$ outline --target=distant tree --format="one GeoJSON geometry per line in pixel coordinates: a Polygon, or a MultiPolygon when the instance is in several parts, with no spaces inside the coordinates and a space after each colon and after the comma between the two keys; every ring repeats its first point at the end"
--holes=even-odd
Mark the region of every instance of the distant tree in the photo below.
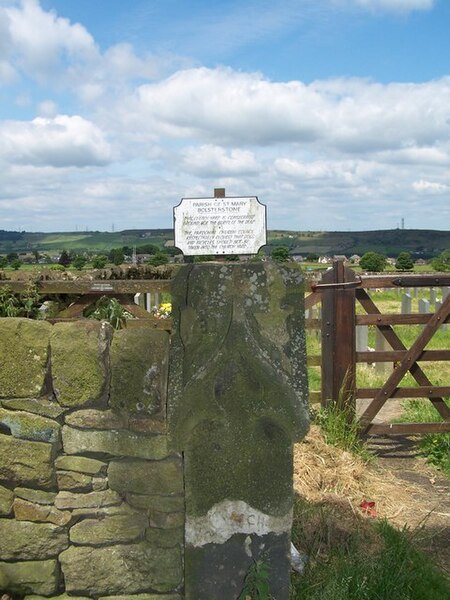
{"type": "Polygon", "coordinates": [[[382,255],[376,252],[370,251],[364,254],[361,258],[360,262],[360,266],[363,270],[371,272],[378,272],[383,271],[386,265],[386,258],[382,255]]]}
{"type": "Polygon", "coordinates": [[[119,265],[123,264],[125,256],[123,251],[122,248],[113,248],[109,253],[109,260],[114,264],[118,266],[119,265]]]}
{"type": "Polygon", "coordinates": [[[149,243],[147,244],[140,245],[136,248],[136,252],[139,254],[149,254],[154,255],[159,252],[161,251],[159,247],[158,246],[154,244],[149,243]]]}
{"type": "Polygon", "coordinates": [[[38,263],[41,257],[40,253],[36,250],[32,252],[34,253],[33,254],[35,258],[35,262],[38,263]]]}
{"type": "Polygon", "coordinates": [[[108,258],[104,255],[97,255],[93,257],[92,262],[93,268],[98,269],[102,269],[106,266],[108,258]]]}
{"type": "Polygon", "coordinates": [[[318,261],[319,257],[319,254],[315,253],[308,253],[305,258],[306,258],[306,261],[310,262],[314,262],[318,261]]]}
{"type": "Polygon", "coordinates": [[[398,256],[395,265],[396,270],[405,271],[413,269],[414,265],[411,255],[409,252],[400,252],[398,256]]]}
{"type": "Polygon", "coordinates": [[[272,249],[271,255],[272,259],[279,262],[283,262],[288,261],[290,257],[289,250],[287,247],[283,246],[278,246],[272,249]]]}
{"type": "Polygon", "coordinates": [[[145,261],[150,265],[154,266],[158,266],[169,263],[168,262],[168,256],[165,252],[157,251],[149,260],[145,261]]]}
{"type": "Polygon", "coordinates": [[[81,255],[77,255],[72,261],[72,266],[78,270],[82,270],[85,265],[86,265],[87,261],[85,257],[81,255]]]}
{"type": "Polygon", "coordinates": [[[0,256],[0,268],[6,268],[8,264],[8,261],[6,257],[4,256],[0,256]]]}
{"type": "Polygon", "coordinates": [[[19,259],[19,257],[18,253],[14,252],[11,252],[7,254],[7,259],[9,264],[12,264],[13,261],[19,259]]]}
{"type": "Polygon", "coordinates": [[[69,266],[71,259],[69,253],[65,250],[64,249],[61,253],[60,258],[59,256],[58,264],[62,265],[65,267],[69,266]]]}
{"type": "Polygon", "coordinates": [[[10,263],[12,268],[15,270],[19,270],[22,265],[23,264],[21,260],[17,258],[18,259],[15,259],[10,263]]]}
{"type": "Polygon", "coordinates": [[[438,256],[432,259],[431,264],[433,269],[437,271],[450,271],[450,250],[446,250],[438,256]]]}

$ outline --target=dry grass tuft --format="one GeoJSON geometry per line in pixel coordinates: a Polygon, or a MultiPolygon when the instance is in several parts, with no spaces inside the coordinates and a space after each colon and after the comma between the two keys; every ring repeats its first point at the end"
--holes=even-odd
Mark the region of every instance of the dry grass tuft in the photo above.
{"type": "MultiPolygon", "coordinates": [[[[383,470],[379,466],[365,463],[362,459],[340,449],[326,444],[319,428],[313,424],[304,442],[294,445],[294,489],[296,493],[310,502],[319,503],[330,501],[348,503],[353,511],[361,514],[360,503],[364,501],[374,501],[378,517],[387,519],[398,526],[415,526],[420,523],[424,516],[423,503],[414,498],[418,490],[413,484],[407,484],[388,471],[383,470]]],[[[430,505],[430,512],[434,508],[430,505]]]]}

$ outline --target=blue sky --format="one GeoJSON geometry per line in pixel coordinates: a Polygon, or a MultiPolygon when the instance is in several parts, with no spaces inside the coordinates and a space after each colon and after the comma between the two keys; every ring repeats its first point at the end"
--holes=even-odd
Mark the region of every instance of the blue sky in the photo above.
{"type": "Polygon", "coordinates": [[[225,187],[228,195],[255,195],[268,206],[268,228],[306,230],[355,230],[396,228],[404,217],[406,228],[450,228],[450,4],[449,0],[231,0],[225,1],[153,0],[0,0],[0,229],[54,230],[111,229],[171,227],[172,208],[184,196],[211,196],[214,187],[225,187]]]}

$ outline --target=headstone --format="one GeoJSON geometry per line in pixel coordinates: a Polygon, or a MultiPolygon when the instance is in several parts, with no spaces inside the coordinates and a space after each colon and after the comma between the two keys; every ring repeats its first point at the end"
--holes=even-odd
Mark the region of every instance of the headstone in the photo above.
{"type": "MultiPolygon", "coordinates": [[[[376,330],[375,341],[375,351],[379,352],[389,351],[393,349],[381,332],[377,326],[376,330]]],[[[375,372],[380,373],[386,373],[392,371],[392,363],[384,362],[375,362],[375,372]]]]}
{"type": "Polygon", "coordinates": [[[436,289],[434,288],[430,288],[430,295],[429,300],[430,304],[434,306],[436,302],[436,289]]]}
{"type": "MultiPolygon", "coordinates": [[[[441,307],[443,303],[443,299],[438,299],[440,298],[436,299],[435,308],[436,313],[441,307]]],[[[448,323],[444,323],[439,327],[441,327],[443,331],[447,331],[449,325],[448,323]]]]}
{"type": "Polygon", "coordinates": [[[430,312],[430,304],[429,300],[425,299],[419,299],[418,305],[420,314],[426,314],[430,312]]]}
{"type": "Polygon", "coordinates": [[[139,306],[144,307],[145,298],[143,293],[136,293],[134,296],[134,303],[139,306]]]}
{"type": "Polygon", "coordinates": [[[442,301],[445,301],[446,297],[450,294],[450,286],[444,286],[441,288],[442,294],[442,301]]]}
{"type": "Polygon", "coordinates": [[[412,310],[412,299],[410,294],[409,293],[405,293],[402,297],[401,308],[401,313],[404,314],[410,314],[412,310]]]}
{"type": "Polygon", "coordinates": [[[368,351],[368,325],[356,325],[356,352],[364,352],[368,351]]]}
{"type": "Polygon", "coordinates": [[[185,529],[185,600],[236,599],[242,591],[245,577],[256,560],[262,561],[268,568],[270,598],[287,600],[289,596],[290,562],[290,535],[293,503],[292,474],[292,443],[304,437],[308,426],[308,399],[304,315],[304,288],[301,271],[267,262],[228,264],[195,264],[182,267],[172,285],[172,300],[174,308],[169,383],[169,434],[173,450],[183,453],[185,464],[186,521],[185,529]]]}

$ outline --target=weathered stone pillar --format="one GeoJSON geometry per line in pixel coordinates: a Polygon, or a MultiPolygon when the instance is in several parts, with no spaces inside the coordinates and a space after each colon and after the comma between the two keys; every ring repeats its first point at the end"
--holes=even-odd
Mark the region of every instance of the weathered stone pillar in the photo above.
{"type": "Polygon", "coordinates": [[[186,507],[185,561],[185,600],[236,599],[244,586],[244,578],[254,560],[264,561],[269,569],[270,593],[277,600],[286,600],[288,596],[290,566],[289,557],[293,499],[292,476],[292,442],[302,439],[308,429],[306,356],[304,322],[304,289],[301,271],[268,263],[230,265],[220,264],[189,265],[180,270],[173,287],[173,308],[174,322],[171,347],[169,390],[169,432],[173,449],[184,452],[186,507]]]}

